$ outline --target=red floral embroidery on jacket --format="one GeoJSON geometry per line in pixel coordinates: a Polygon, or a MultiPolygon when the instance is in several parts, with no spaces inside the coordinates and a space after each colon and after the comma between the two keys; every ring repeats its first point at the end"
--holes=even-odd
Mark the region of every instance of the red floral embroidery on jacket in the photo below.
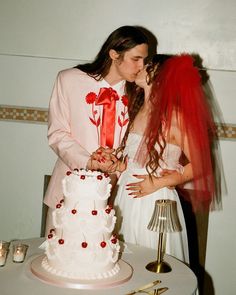
{"type": "Polygon", "coordinates": [[[97,96],[96,93],[92,92],[91,92],[87,94],[85,100],[86,98],[86,102],[89,104],[93,104],[95,101],[97,96]]]}
{"type": "MultiPolygon", "coordinates": [[[[98,95],[94,92],[90,92],[86,95],[85,99],[86,103],[91,105],[91,116],[89,116],[90,121],[96,128],[98,140],[98,145],[100,145],[100,136],[99,127],[101,123],[101,118],[98,112],[98,108],[99,109],[95,104],[96,99],[98,95]]],[[[121,98],[121,99],[123,106],[123,110],[118,114],[117,119],[118,124],[120,127],[119,138],[119,142],[118,142],[120,145],[122,138],[121,139],[122,134],[122,131],[125,125],[127,125],[128,121],[129,121],[128,116],[128,100],[127,96],[123,95],[121,98]]]]}
{"type": "Polygon", "coordinates": [[[123,105],[127,107],[128,105],[128,97],[125,95],[123,95],[121,99],[123,104],[125,104],[123,105]]]}
{"type": "Polygon", "coordinates": [[[124,106],[123,111],[121,111],[121,115],[118,116],[118,123],[121,128],[119,136],[119,144],[121,143],[122,137],[121,139],[122,131],[123,127],[129,122],[128,115],[128,97],[124,95],[123,95],[121,99],[122,102],[124,106]]]}
{"type": "Polygon", "coordinates": [[[95,108],[95,101],[97,97],[97,94],[93,92],[91,92],[87,94],[85,98],[87,104],[91,104],[92,117],[89,117],[89,118],[92,123],[92,124],[96,126],[97,135],[98,139],[98,143],[99,141],[99,130],[98,128],[100,124],[101,120],[100,115],[99,117],[98,112],[95,108]]]}

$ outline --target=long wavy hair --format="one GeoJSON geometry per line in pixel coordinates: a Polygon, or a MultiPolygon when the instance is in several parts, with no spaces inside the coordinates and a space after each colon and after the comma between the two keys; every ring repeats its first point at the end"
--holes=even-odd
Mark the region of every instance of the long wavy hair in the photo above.
{"type": "Polygon", "coordinates": [[[121,59],[125,52],[133,48],[138,45],[143,44],[148,44],[148,40],[146,35],[137,27],[133,26],[122,26],[111,33],[107,39],[102,46],[99,52],[93,62],[79,65],[75,67],[81,70],[98,81],[101,80],[108,74],[112,61],[109,55],[109,51],[112,49],[116,51],[120,56],[121,59]]]}
{"type": "MultiPolygon", "coordinates": [[[[127,127],[126,131],[120,146],[117,150],[117,154],[122,158],[123,156],[123,152],[125,148],[128,136],[133,126],[133,123],[139,111],[144,103],[144,89],[132,83],[127,82],[127,94],[129,98],[129,106],[128,110],[129,114],[129,123],[127,127]]],[[[160,149],[159,154],[154,147],[150,148],[149,154],[146,154],[147,161],[145,161],[145,166],[148,173],[150,175],[156,171],[159,166],[159,161],[162,157],[165,145],[165,140],[164,136],[161,136],[162,131],[163,130],[159,129],[160,135],[157,139],[160,145],[160,149]],[[159,139],[160,137],[163,138],[162,143],[159,139]]],[[[159,69],[162,65],[170,56],[166,54],[155,54],[152,59],[152,61],[148,64],[146,69],[147,73],[147,84],[149,85],[153,83],[157,77],[159,69]]]]}
{"type": "MultiPolygon", "coordinates": [[[[147,68],[147,82],[152,83],[151,91],[149,99],[151,106],[147,124],[142,141],[138,149],[136,158],[139,163],[146,164],[147,173],[153,174],[160,166],[160,160],[162,158],[174,114],[175,115],[181,131],[182,150],[185,137],[189,146],[190,157],[193,173],[194,197],[191,201],[194,210],[198,208],[209,207],[215,192],[215,186],[212,153],[212,149],[216,135],[216,127],[213,120],[213,116],[205,94],[202,85],[201,77],[198,70],[194,65],[194,60],[192,56],[188,54],[175,55],[177,56],[155,55],[151,63],[147,68]]],[[[137,87],[136,97],[134,89],[130,101],[130,120],[128,128],[123,141],[121,149],[124,149],[128,136],[129,132],[133,126],[133,122],[144,101],[144,92],[137,87]]]]}

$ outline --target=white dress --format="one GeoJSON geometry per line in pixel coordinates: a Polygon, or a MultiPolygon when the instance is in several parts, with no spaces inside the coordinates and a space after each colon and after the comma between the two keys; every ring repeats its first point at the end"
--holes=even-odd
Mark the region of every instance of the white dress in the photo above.
{"type": "MultiPolygon", "coordinates": [[[[156,199],[170,199],[176,201],[179,219],[182,227],[182,232],[167,233],[166,240],[166,253],[171,255],[187,263],[189,262],[188,246],[187,235],[184,217],[178,194],[174,189],[163,188],[147,196],[140,198],[134,198],[127,194],[131,192],[126,189],[126,184],[141,181],[131,175],[136,174],[148,174],[145,168],[140,167],[138,163],[134,161],[137,149],[143,136],[135,133],[130,133],[123,153],[128,155],[128,163],[127,168],[121,175],[118,182],[117,192],[114,203],[117,217],[117,223],[116,230],[124,242],[131,243],[155,249],[157,249],[158,241],[158,233],[148,230],[147,227],[153,212],[156,199]]],[[[172,144],[167,144],[163,156],[164,162],[161,167],[167,169],[179,170],[181,166],[179,163],[179,159],[181,154],[181,150],[179,146],[172,144]]]]}

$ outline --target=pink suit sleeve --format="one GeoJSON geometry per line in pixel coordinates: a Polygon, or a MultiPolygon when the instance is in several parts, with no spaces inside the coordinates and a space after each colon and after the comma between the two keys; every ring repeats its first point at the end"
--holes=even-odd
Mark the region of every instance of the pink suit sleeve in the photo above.
{"type": "Polygon", "coordinates": [[[66,96],[66,91],[62,88],[64,87],[62,78],[60,72],[55,83],[50,102],[49,110],[48,131],[48,139],[49,145],[63,162],[72,170],[75,168],[85,168],[90,157],[90,153],[82,147],[79,143],[77,139],[72,136],[71,127],[72,121],[71,123],[69,104],[68,98],[66,96]]]}

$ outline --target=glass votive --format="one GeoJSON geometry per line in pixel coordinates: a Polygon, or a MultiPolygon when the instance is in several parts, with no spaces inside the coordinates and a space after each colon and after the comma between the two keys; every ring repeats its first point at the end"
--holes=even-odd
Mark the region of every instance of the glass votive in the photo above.
{"type": "Polygon", "coordinates": [[[7,257],[7,252],[9,251],[5,248],[0,248],[0,267],[3,267],[5,265],[7,257]]]}
{"type": "Polygon", "coordinates": [[[4,248],[5,249],[8,251],[9,250],[10,242],[5,242],[7,241],[0,240],[0,249],[4,248]]]}
{"type": "Polygon", "coordinates": [[[25,257],[28,247],[28,245],[22,244],[14,244],[13,247],[13,262],[18,263],[22,263],[24,261],[25,257]]]}

